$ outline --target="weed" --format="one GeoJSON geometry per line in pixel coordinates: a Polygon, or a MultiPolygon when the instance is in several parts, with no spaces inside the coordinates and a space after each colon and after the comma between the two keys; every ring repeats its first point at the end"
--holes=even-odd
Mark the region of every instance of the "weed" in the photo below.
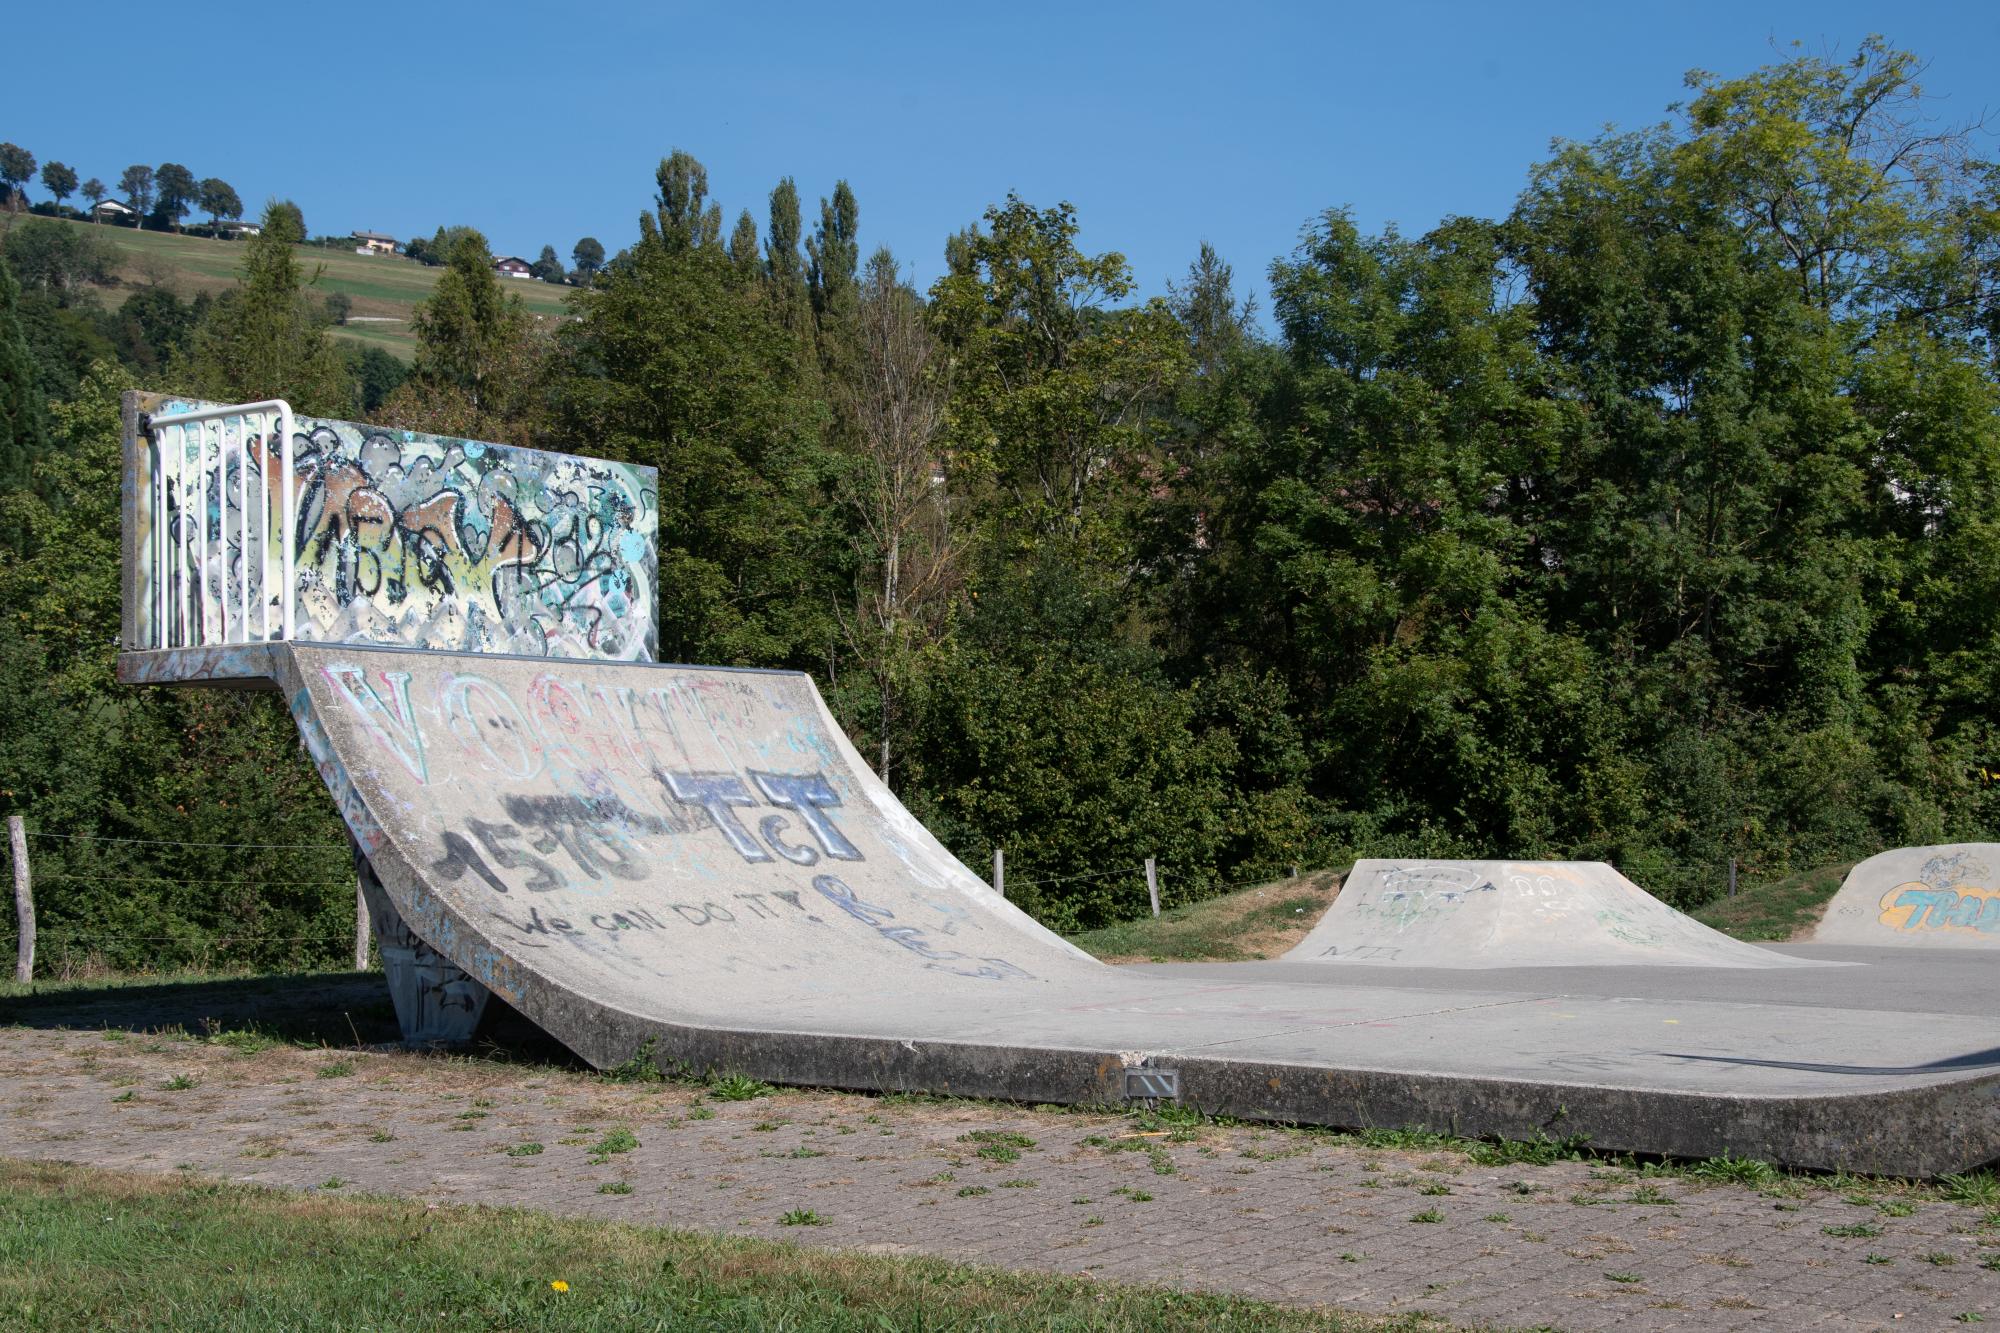
{"type": "Polygon", "coordinates": [[[177,1091],[194,1089],[200,1085],[200,1079],[196,1076],[185,1074],[176,1074],[165,1081],[162,1085],[163,1089],[169,1091],[177,1091]]]}
{"type": "Polygon", "coordinates": [[[1832,1237],[1851,1238],[1866,1238],[1879,1237],[1882,1233],[1882,1228],[1871,1223],[1857,1223],[1848,1225],[1828,1225],[1821,1228],[1822,1234],[1832,1237]]]}
{"type": "Polygon", "coordinates": [[[540,1142],[525,1142],[505,1149],[507,1156],[514,1157],[525,1157],[541,1155],[544,1149],[540,1142]]]}
{"type": "Polygon", "coordinates": [[[1492,1213],[1484,1216],[1483,1220],[1490,1223],[1505,1224],[1511,1222],[1511,1217],[1505,1213],[1492,1213]]]}
{"type": "Polygon", "coordinates": [[[711,1107],[698,1104],[690,1107],[686,1114],[685,1119],[692,1121],[703,1121],[715,1119],[716,1111],[711,1107]]]}
{"type": "Polygon", "coordinates": [[[1020,1151],[1004,1143],[988,1143],[977,1149],[975,1155],[981,1158],[999,1163],[1011,1163],[1019,1161],[1022,1155],[1020,1151]]]}
{"type": "Polygon", "coordinates": [[[1870,1265],[1889,1265],[1894,1261],[1888,1256],[1871,1253],[1864,1257],[1863,1262],[1870,1265]]]}
{"type": "Polygon", "coordinates": [[[1038,1188],[1038,1181],[1026,1179],[1016,1179],[1002,1182],[999,1187],[1005,1189],[1031,1189],[1038,1188]]]}
{"type": "Polygon", "coordinates": [[[136,1095],[135,1092],[128,1090],[111,1099],[115,1103],[124,1103],[133,1101],[136,1095]]]}
{"type": "Polygon", "coordinates": [[[806,1159],[822,1157],[826,1155],[824,1151],[801,1145],[788,1152],[787,1156],[794,1159],[806,1159]]]}
{"type": "Polygon", "coordinates": [[[1360,1263],[1363,1257],[1362,1255],[1354,1252],[1344,1252],[1338,1256],[1340,1261],[1348,1263],[1360,1263]]]}
{"type": "Polygon", "coordinates": [[[1917,1210],[1916,1205],[1902,1201],[1885,1201],[1874,1205],[1882,1215],[1890,1217],[1907,1217],[1915,1214],[1917,1210]]]}
{"type": "Polygon", "coordinates": [[[334,1190],[342,1188],[347,1182],[338,1176],[334,1176],[321,1183],[319,1188],[327,1190],[334,1190]]]}
{"type": "Polygon", "coordinates": [[[708,1080],[708,1095],[718,1101],[748,1101],[772,1095],[776,1091],[770,1084],[739,1074],[711,1075],[708,1080]]]}
{"type": "Polygon", "coordinates": [[[460,1113],[456,1118],[462,1121],[475,1121],[487,1118],[488,1112],[481,1110],[469,1110],[460,1113]]]}
{"type": "Polygon", "coordinates": [[[1932,1251],[1921,1256],[1924,1262],[1939,1267],[1954,1266],[1958,1261],[1958,1257],[1948,1252],[1938,1251],[1932,1251]]]}
{"type": "Polygon", "coordinates": [[[619,1127],[609,1131],[590,1149],[588,1159],[592,1164],[601,1165],[608,1160],[610,1155],[626,1153],[640,1146],[639,1140],[627,1128],[619,1127]]]}
{"type": "Polygon", "coordinates": [[[989,1130],[977,1130],[959,1136],[959,1141],[983,1144],[997,1144],[1021,1150],[1031,1149],[1037,1146],[1035,1140],[1027,1135],[1011,1131],[989,1130]]]}
{"type": "Polygon", "coordinates": [[[827,1220],[811,1209],[792,1209],[783,1214],[778,1220],[779,1225],[788,1226],[821,1226],[827,1224],[827,1220]]]}
{"type": "Polygon", "coordinates": [[[1942,1194],[1949,1201],[1981,1207],[2000,1207],[2000,1177],[1989,1170],[1965,1174],[1948,1174],[1941,1178],[1939,1187],[1942,1194]]]}
{"type": "Polygon", "coordinates": [[[1425,1196],[1439,1196],[1450,1195],[1452,1191],[1451,1187],[1441,1182],[1430,1182],[1419,1188],[1418,1193],[1425,1196]]]}
{"type": "Polygon", "coordinates": [[[959,1189],[956,1193],[957,1197],[972,1197],[991,1193],[988,1187],[979,1185],[968,1185],[959,1189]]]}
{"type": "Polygon", "coordinates": [[[596,1193],[607,1195],[630,1195],[633,1191],[633,1187],[628,1183],[620,1181],[600,1183],[596,1193]]]}
{"type": "Polygon", "coordinates": [[[1756,1159],[1734,1157],[1725,1151],[1723,1155],[1696,1163],[1687,1168],[1688,1174],[1699,1179],[1744,1185],[1761,1185],[1776,1179],[1778,1173],[1770,1164],[1756,1159]]]}
{"type": "Polygon", "coordinates": [[[1426,1224],[1442,1223],[1445,1219],[1445,1215],[1437,1209],[1429,1209],[1411,1216],[1408,1220],[1413,1223],[1426,1224]]]}
{"type": "Polygon", "coordinates": [[[1086,1218],[1082,1225],[1086,1227],[1095,1227],[1103,1225],[1103,1219],[1101,1216],[1093,1215],[1086,1218]]]}
{"type": "Polygon", "coordinates": [[[656,1061],[654,1054],[657,1039],[649,1036],[634,1054],[624,1061],[601,1072],[600,1077],[609,1082],[629,1084],[652,1084],[666,1081],[666,1076],[656,1061]]]}
{"type": "Polygon", "coordinates": [[[1628,1201],[1635,1204],[1650,1205],[1671,1205],[1677,1201],[1651,1184],[1643,1184],[1635,1189],[1628,1197],[1628,1201]]]}
{"type": "Polygon", "coordinates": [[[2000,1253],[1996,1253],[1982,1260],[1979,1266],[1984,1269],[1994,1271],[2000,1271],[2000,1253]]]}
{"type": "Polygon", "coordinates": [[[1623,1284],[1634,1284],[1642,1281],[1641,1275],[1619,1271],[1607,1271],[1603,1275],[1611,1281],[1623,1284]]]}
{"type": "Polygon", "coordinates": [[[316,1077],[322,1079],[330,1079],[351,1076],[355,1071],[355,1067],[351,1061],[342,1060],[327,1063],[318,1067],[316,1071],[316,1077]]]}
{"type": "Polygon", "coordinates": [[[377,1130],[369,1136],[369,1141],[376,1143],[385,1143],[394,1141],[396,1137],[393,1133],[383,1130],[377,1130]]]}

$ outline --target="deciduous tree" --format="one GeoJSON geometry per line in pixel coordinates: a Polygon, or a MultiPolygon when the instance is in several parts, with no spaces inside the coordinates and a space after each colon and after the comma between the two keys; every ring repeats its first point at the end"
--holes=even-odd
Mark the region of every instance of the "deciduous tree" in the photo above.
{"type": "Polygon", "coordinates": [[[0,143],[0,182],[4,182],[8,188],[10,205],[13,211],[19,212],[25,202],[25,185],[33,178],[36,168],[36,158],[27,150],[12,143],[0,143]]]}
{"type": "Polygon", "coordinates": [[[143,164],[133,164],[125,169],[121,177],[119,187],[125,198],[125,202],[135,215],[135,223],[142,221],[152,208],[155,185],[153,168],[143,164]]]}
{"type": "Polygon", "coordinates": [[[189,169],[178,163],[168,162],[160,165],[154,174],[154,183],[157,194],[157,210],[178,235],[184,217],[200,198],[200,185],[189,169]]]}
{"type": "Polygon", "coordinates": [[[57,161],[50,161],[41,168],[41,181],[59,208],[67,197],[76,192],[78,181],[76,173],[69,166],[57,161]]]}
{"type": "Polygon", "coordinates": [[[226,182],[218,178],[206,178],[199,184],[200,208],[209,215],[215,235],[220,236],[220,222],[225,218],[234,220],[241,217],[242,203],[235,190],[226,182]]]}

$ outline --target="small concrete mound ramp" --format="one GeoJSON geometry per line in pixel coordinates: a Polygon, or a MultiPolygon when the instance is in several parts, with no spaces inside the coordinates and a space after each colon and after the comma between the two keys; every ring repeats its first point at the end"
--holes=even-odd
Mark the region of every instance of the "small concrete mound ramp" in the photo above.
{"type": "Polygon", "coordinates": [[[1285,956],[1287,961],[1385,966],[1475,969],[1550,966],[1658,965],[1743,968],[1775,968],[1822,965],[1739,942],[1662,903],[1603,862],[1529,862],[1366,859],[1357,863],[1334,903],[1311,933],[1285,956]]]}
{"type": "Polygon", "coordinates": [[[1866,946],[2000,949],[2000,843],[1985,842],[1902,848],[1884,852],[1855,865],[1830,903],[1813,936],[1814,943],[1866,946]]]}

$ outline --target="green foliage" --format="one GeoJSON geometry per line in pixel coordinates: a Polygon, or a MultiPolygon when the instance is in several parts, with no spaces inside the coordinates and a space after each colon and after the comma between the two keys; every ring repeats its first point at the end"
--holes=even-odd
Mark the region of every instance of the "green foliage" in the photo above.
{"type": "Polygon", "coordinates": [[[496,382],[496,374],[526,335],[528,317],[518,298],[502,292],[485,236],[468,228],[455,240],[447,257],[447,268],[428,299],[419,305],[413,319],[419,345],[411,378],[428,387],[455,390],[464,395],[475,412],[490,408],[509,388],[496,382]]]}
{"type": "Polygon", "coordinates": [[[24,337],[18,313],[20,291],[8,261],[0,257],[0,485],[15,486],[26,480],[29,463],[45,446],[46,428],[41,398],[36,387],[36,363],[24,337]]]}
{"type": "Polygon", "coordinates": [[[53,219],[27,218],[11,227],[5,237],[4,254],[23,290],[46,296],[58,306],[70,306],[84,300],[90,288],[110,283],[118,261],[115,248],[98,233],[53,219]]]}

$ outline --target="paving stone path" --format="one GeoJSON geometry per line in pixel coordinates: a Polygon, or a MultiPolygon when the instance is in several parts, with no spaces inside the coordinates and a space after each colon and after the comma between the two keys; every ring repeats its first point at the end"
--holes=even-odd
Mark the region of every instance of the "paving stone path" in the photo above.
{"type": "Polygon", "coordinates": [[[272,1186],[391,1193],[442,1203],[493,1204],[886,1253],[920,1252],[983,1263],[1205,1289],[1366,1312],[1428,1311],[1456,1325],[1574,1330],[1955,1328],[2000,1320],[2000,1199],[1959,1204],[1869,1181],[1760,1188],[1648,1174],[1601,1161],[1482,1165],[1459,1151],[1374,1148],[1330,1136],[1258,1126],[1162,1126],[1123,1116],[790,1090],[737,1102],[686,1084],[625,1084],[545,1064],[238,1044],[196,1036],[0,1027],[0,1155],[150,1171],[183,1169],[272,1186]],[[810,1210],[822,1226],[780,1225],[791,1210],[810,1210]]]}

